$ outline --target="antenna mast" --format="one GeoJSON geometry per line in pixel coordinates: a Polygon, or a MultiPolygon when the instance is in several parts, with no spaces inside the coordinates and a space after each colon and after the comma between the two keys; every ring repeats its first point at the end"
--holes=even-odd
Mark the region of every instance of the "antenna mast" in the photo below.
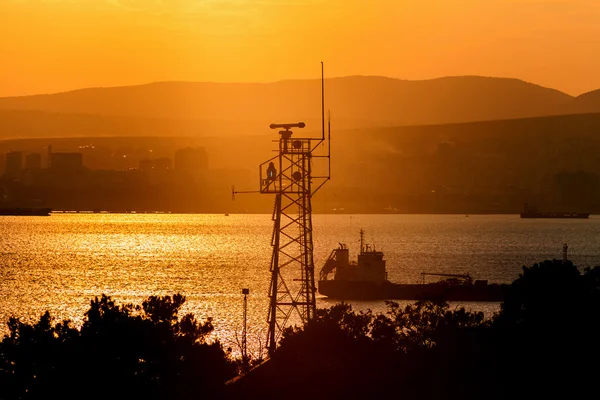
{"type": "Polygon", "coordinates": [[[325,140],[325,102],[324,97],[325,99],[324,90],[324,64],[325,63],[321,62],[321,96],[322,116],[321,114],[322,120],[322,140],[325,140]]]}

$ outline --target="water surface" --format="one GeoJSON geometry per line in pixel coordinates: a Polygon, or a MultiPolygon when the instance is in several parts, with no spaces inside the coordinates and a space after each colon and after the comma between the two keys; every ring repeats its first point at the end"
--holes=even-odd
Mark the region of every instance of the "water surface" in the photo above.
{"type": "MultiPolygon", "coordinates": [[[[265,333],[272,222],[269,215],[83,214],[55,214],[49,217],[0,217],[0,321],[4,323],[12,315],[29,322],[48,310],[57,318],[68,318],[80,323],[92,297],[105,293],[119,302],[139,303],[149,296],[181,293],[187,296],[186,312],[193,312],[200,319],[210,316],[214,321],[217,336],[226,344],[236,349],[236,333],[242,329],[242,288],[249,287],[249,342],[255,348],[265,333]]],[[[510,282],[517,278],[523,267],[545,259],[562,258],[562,243],[569,242],[569,258],[581,267],[600,265],[600,219],[593,216],[588,220],[566,220],[521,219],[517,215],[327,215],[314,215],[315,260],[317,273],[331,250],[341,242],[350,246],[351,257],[355,259],[359,246],[359,229],[365,229],[367,242],[385,252],[390,281],[410,283],[421,280],[420,272],[469,273],[476,279],[486,279],[492,282],[510,282]]],[[[384,302],[352,302],[356,308],[385,311],[384,302]]],[[[498,304],[466,304],[489,314],[498,309],[498,304]]],[[[336,302],[320,297],[317,306],[326,307],[336,302]]],[[[2,325],[0,333],[7,333],[2,325]]]]}

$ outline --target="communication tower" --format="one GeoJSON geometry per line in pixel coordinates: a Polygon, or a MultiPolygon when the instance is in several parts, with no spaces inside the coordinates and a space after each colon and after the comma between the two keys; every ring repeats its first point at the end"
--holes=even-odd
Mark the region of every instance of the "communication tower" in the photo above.
{"type": "Polygon", "coordinates": [[[327,153],[319,154],[319,146],[325,142],[324,87],[323,63],[321,73],[322,86],[321,90],[322,110],[322,133],[321,138],[295,137],[292,129],[300,129],[306,127],[304,122],[293,123],[271,124],[270,128],[279,130],[279,139],[272,141],[277,144],[276,155],[260,165],[260,193],[276,195],[272,217],[274,224],[271,240],[272,252],[270,269],[271,281],[269,288],[269,298],[267,346],[269,354],[273,353],[283,330],[295,315],[303,324],[315,317],[316,308],[316,289],[314,275],[312,211],[311,197],[330,179],[330,124],[328,123],[327,153]],[[325,174],[317,175],[313,174],[313,163],[315,158],[326,158],[325,174]]]}

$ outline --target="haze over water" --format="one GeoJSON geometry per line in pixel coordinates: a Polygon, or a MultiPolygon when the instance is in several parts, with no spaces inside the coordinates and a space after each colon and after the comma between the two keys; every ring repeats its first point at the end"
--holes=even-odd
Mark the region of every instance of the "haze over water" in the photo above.
{"type": "MultiPolygon", "coordinates": [[[[36,319],[47,309],[57,318],[69,318],[79,323],[92,298],[103,293],[110,295],[119,303],[128,302],[139,304],[149,296],[181,293],[188,297],[184,312],[193,312],[198,319],[213,318],[217,335],[226,345],[235,348],[235,334],[242,326],[242,288],[249,287],[249,343],[256,349],[259,335],[264,342],[271,251],[270,242],[272,226],[270,215],[115,214],[91,215],[81,214],[55,215],[48,217],[0,217],[0,310],[1,334],[7,333],[5,323],[11,315],[29,321],[36,319]]],[[[314,215],[314,229],[316,276],[327,256],[340,243],[347,243],[354,260],[359,249],[359,229],[365,229],[367,242],[384,252],[390,281],[412,283],[421,280],[420,272],[469,273],[476,279],[487,279],[491,282],[510,282],[517,278],[523,267],[545,259],[561,258],[562,244],[568,242],[570,259],[581,268],[600,264],[600,219],[593,216],[588,220],[538,220],[521,219],[517,215],[339,215],[314,215]]],[[[357,308],[384,311],[384,302],[350,302],[357,308]]],[[[468,306],[491,313],[497,309],[498,304],[468,306]]],[[[317,307],[328,307],[336,302],[319,297],[317,307]]]]}

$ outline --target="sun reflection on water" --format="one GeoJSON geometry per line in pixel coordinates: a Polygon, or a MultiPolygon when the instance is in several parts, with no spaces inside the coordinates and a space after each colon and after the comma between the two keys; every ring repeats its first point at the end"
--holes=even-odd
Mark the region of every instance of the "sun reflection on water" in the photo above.
{"type": "MultiPolygon", "coordinates": [[[[57,318],[68,318],[79,324],[91,299],[104,293],[111,296],[118,302],[140,303],[149,296],[182,293],[188,298],[183,312],[193,312],[198,319],[213,318],[217,336],[236,351],[235,333],[242,327],[242,288],[249,288],[249,343],[255,350],[260,336],[264,344],[271,249],[270,245],[272,222],[269,215],[88,214],[45,217],[0,217],[0,291],[0,322],[5,323],[11,315],[31,322],[48,309],[57,318]]],[[[595,265],[600,258],[597,246],[600,218],[581,221],[522,221],[516,216],[439,216],[383,215],[315,215],[314,219],[315,237],[315,259],[317,272],[331,250],[341,242],[348,244],[353,258],[358,250],[358,229],[366,229],[368,241],[385,252],[390,280],[397,282],[417,282],[422,271],[462,273],[469,272],[475,277],[500,282],[510,282],[518,276],[522,266],[548,258],[559,258],[563,242],[569,240],[572,260],[581,267],[595,265]]],[[[385,312],[384,302],[350,302],[357,308],[385,312]]],[[[499,307],[479,304],[471,306],[491,314],[499,307]]],[[[336,302],[319,297],[318,306],[328,307],[336,302]]],[[[6,333],[6,326],[1,326],[0,333],[6,333]]]]}

